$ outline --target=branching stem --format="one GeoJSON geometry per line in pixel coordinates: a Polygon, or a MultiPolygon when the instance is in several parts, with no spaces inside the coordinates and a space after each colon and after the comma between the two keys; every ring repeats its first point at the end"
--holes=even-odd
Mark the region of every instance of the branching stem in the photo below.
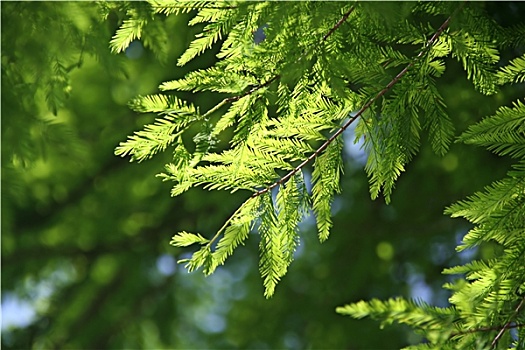
{"type": "MultiPolygon", "coordinates": [[[[252,94],[260,89],[268,86],[275,81],[281,78],[281,75],[276,75],[264,83],[253,87],[247,91],[242,94],[230,97],[225,98],[219,103],[203,115],[203,119],[209,117],[210,115],[218,110],[225,105],[239,100],[244,97],[252,94]]],[[[334,33],[341,25],[342,23],[346,21],[355,8],[353,5],[343,16],[323,37],[321,41],[322,42],[326,41],[328,37],[334,33]]],[[[299,59],[303,58],[306,54],[303,54],[299,59]]]]}
{"type": "MultiPolygon", "coordinates": [[[[412,62],[411,62],[386,85],[375,97],[370,100],[353,116],[328,139],[313,153],[290,172],[269,186],[253,194],[252,197],[256,197],[269,191],[287,181],[298,172],[306,165],[318,156],[357,119],[374,103],[390,90],[393,86],[401,80],[401,79],[415,63],[424,53],[428,48],[432,46],[437,39],[448,26],[451,19],[455,14],[463,5],[457,8],[453,14],[447,18],[444,22],[434,34],[427,42],[425,46],[415,58],[412,62]]],[[[323,40],[343,23],[343,19],[348,18],[349,12],[348,15],[338,22],[327,35],[323,38],[323,40]]]]}
{"type": "MultiPolygon", "coordinates": [[[[495,346],[506,330],[518,328],[525,327],[525,324],[518,323],[514,323],[514,322],[510,320],[503,325],[492,326],[482,327],[453,333],[449,336],[451,337],[481,332],[495,331],[499,331],[495,338],[493,340],[491,344],[491,349],[495,348],[495,346]]],[[[516,314],[518,314],[521,309],[525,303],[525,298],[523,298],[518,305],[515,310],[513,314],[510,318],[512,319],[516,314]]]]}
{"type": "Polygon", "coordinates": [[[524,304],[525,302],[525,298],[523,298],[516,308],[513,314],[510,318],[510,319],[500,330],[496,336],[493,340],[491,344],[491,349],[495,348],[499,340],[503,335],[505,331],[509,329],[514,328],[525,326],[525,325],[521,324],[513,324],[512,319],[513,317],[517,315],[524,304]]]}
{"type": "MultiPolygon", "coordinates": [[[[257,192],[246,200],[230,217],[210,240],[207,245],[209,247],[217,240],[233,219],[250,200],[269,191],[273,188],[287,180],[292,176],[299,171],[299,170],[303,165],[295,169],[290,173],[288,174],[278,182],[269,187],[257,192]]],[[[203,117],[205,119],[225,105],[236,101],[255,92],[260,89],[268,86],[276,80],[280,79],[281,75],[276,75],[264,83],[254,87],[242,94],[235,96],[226,98],[204,114],[203,117]]],[[[342,17],[323,37],[321,41],[322,42],[326,41],[348,18],[355,8],[353,5],[342,17]]],[[[305,164],[314,158],[311,155],[307,160],[305,164]]],[[[314,154],[316,157],[322,150],[318,150],[314,154]]],[[[328,144],[324,147],[328,146],[328,144]]]]}
{"type": "Polygon", "coordinates": [[[228,219],[212,238],[210,240],[206,245],[207,247],[211,248],[212,244],[219,238],[223,231],[227,228],[230,223],[244,207],[247,203],[253,199],[255,197],[249,197],[228,219]]]}
{"type": "MultiPolygon", "coordinates": [[[[357,119],[374,103],[390,90],[408,71],[425,52],[428,48],[432,46],[437,39],[448,26],[451,19],[463,6],[463,3],[444,22],[427,42],[425,46],[415,58],[415,59],[411,62],[386,85],[375,97],[370,100],[353,116],[342,126],[314,152],[310,156],[304,160],[295,168],[275,182],[267,187],[256,192],[244,202],[226,222],[223,226],[210,241],[208,244],[209,247],[221,234],[240,210],[252,199],[268,192],[287,181],[302,169],[306,165],[318,156],[357,119]]],[[[276,75],[264,83],[254,87],[242,94],[224,99],[218,104],[203,115],[205,119],[225,105],[238,100],[255,92],[260,89],[268,86],[275,81],[280,79],[280,75],[276,75]]],[[[321,42],[325,41],[347,20],[356,7],[352,6],[342,17],[322,38],[321,42]]]]}
{"type": "Polygon", "coordinates": [[[150,5],[152,8],[157,9],[167,9],[165,8],[174,9],[190,10],[199,9],[215,9],[222,10],[235,9],[239,7],[237,6],[211,6],[203,4],[202,6],[194,6],[174,5],[168,5],[164,4],[166,5],[150,5]]]}
{"type": "MultiPolygon", "coordinates": [[[[451,337],[462,335],[475,333],[482,332],[501,330],[506,330],[510,329],[517,328],[525,327],[525,324],[513,324],[510,322],[503,325],[494,326],[486,327],[482,327],[465,331],[452,333],[450,336],[451,337]]],[[[495,343],[494,345],[491,347],[494,347],[495,343]]]]}

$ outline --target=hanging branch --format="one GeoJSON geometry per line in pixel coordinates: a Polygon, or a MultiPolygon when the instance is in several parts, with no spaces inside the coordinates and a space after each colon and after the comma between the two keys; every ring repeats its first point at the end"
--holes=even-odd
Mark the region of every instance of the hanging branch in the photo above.
{"type": "Polygon", "coordinates": [[[323,42],[337,30],[348,18],[355,8],[355,6],[352,6],[334,26],[330,30],[322,39],[321,42],[323,42]]]}
{"type": "MultiPolygon", "coordinates": [[[[224,230],[239,211],[251,200],[270,191],[276,187],[284,183],[296,174],[306,165],[318,156],[359,117],[375,102],[390,90],[407,72],[424,53],[437,39],[448,26],[451,19],[464,5],[464,2],[444,22],[434,34],[427,42],[425,46],[412,62],[408,64],[405,68],[388,83],[385,88],[369,101],[351,118],[327,140],[313,153],[296,167],[280,179],[269,186],[256,192],[245,201],[225,223],[223,227],[215,234],[207,245],[209,247],[218,239],[224,230]]],[[[249,95],[258,90],[269,85],[276,80],[280,78],[279,74],[264,83],[254,87],[243,94],[223,99],[221,102],[204,114],[204,118],[228,103],[236,101],[245,96],[249,95]]],[[[321,43],[328,39],[348,18],[355,8],[353,5],[334,26],[321,38],[321,43]]],[[[302,59],[303,55],[298,60],[302,59]]]]}
{"type": "MultiPolygon", "coordinates": [[[[248,95],[249,95],[262,88],[268,86],[273,82],[281,78],[281,75],[276,75],[264,83],[256,86],[252,88],[243,94],[223,99],[222,101],[203,115],[204,119],[228,103],[234,102],[248,95]]],[[[259,191],[247,199],[230,217],[205,246],[210,247],[213,244],[227,227],[231,221],[243,208],[249,201],[271,189],[272,188],[267,188],[265,192],[259,191]]],[[[323,37],[320,42],[321,43],[327,40],[348,18],[355,8],[353,5],[342,17],[323,37]]],[[[303,58],[308,53],[304,53],[296,62],[303,58]]],[[[287,177],[287,179],[295,174],[298,170],[293,173],[287,177]]],[[[280,185],[284,180],[279,182],[280,185]]]]}
{"type": "MultiPolygon", "coordinates": [[[[387,84],[385,88],[378,93],[375,97],[370,100],[351,118],[342,126],[328,139],[313,153],[290,172],[269,186],[253,194],[252,197],[257,197],[269,191],[287,181],[298,172],[306,165],[318,156],[359,117],[374,103],[391,89],[395,84],[399,82],[402,78],[424,53],[437,39],[448,26],[451,19],[464,5],[464,3],[456,9],[452,15],[448,17],[435,33],[427,42],[425,46],[415,58],[412,62],[411,62],[387,84]]],[[[341,25],[342,21],[339,21],[334,27],[323,39],[327,38],[335,29],[341,25]]]]}
{"type": "MultiPolygon", "coordinates": [[[[509,322],[504,325],[493,326],[487,327],[483,327],[460,332],[451,333],[450,338],[461,335],[463,335],[481,332],[493,331],[502,330],[504,331],[510,329],[525,327],[525,324],[518,324],[510,322],[509,322]]],[[[494,347],[495,343],[491,346],[494,347]]]]}
{"type": "MultiPolygon", "coordinates": [[[[508,322],[503,325],[491,326],[477,328],[464,331],[456,332],[450,334],[449,339],[456,336],[469,334],[481,332],[495,331],[499,331],[495,338],[491,343],[491,349],[495,348],[495,346],[506,330],[518,328],[525,327],[525,324],[517,323],[513,323],[515,322],[509,320],[508,322]]],[[[518,305],[513,313],[510,318],[511,319],[516,315],[517,315],[525,303],[525,298],[523,298],[518,305]]]]}
{"type": "MultiPolygon", "coordinates": [[[[513,326],[513,321],[509,320],[500,330],[499,332],[494,339],[491,344],[491,349],[495,348],[496,345],[499,340],[503,335],[505,331],[512,328],[516,328],[524,325],[519,324],[521,325],[514,324],[513,326]]],[[[510,318],[511,319],[518,314],[525,301],[525,298],[523,298],[516,308],[514,312],[511,316],[510,318]]]]}
{"type": "Polygon", "coordinates": [[[188,10],[188,12],[192,10],[199,9],[211,9],[224,10],[235,9],[239,7],[237,6],[230,5],[228,6],[217,6],[204,4],[200,5],[194,5],[186,6],[182,5],[166,4],[160,5],[150,4],[151,8],[156,9],[177,9],[188,10]]]}
{"type": "MultiPolygon", "coordinates": [[[[260,89],[268,86],[275,81],[281,78],[280,74],[275,76],[263,83],[253,87],[249,90],[242,94],[230,97],[225,98],[219,103],[203,115],[203,119],[207,117],[225,105],[229,103],[235,102],[244,97],[252,94],[260,89]]],[[[321,43],[327,40],[348,18],[355,8],[353,5],[342,17],[323,37],[320,42],[321,43]]],[[[310,50],[299,57],[295,63],[299,61],[315,48],[311,48],[310,50]]]]}

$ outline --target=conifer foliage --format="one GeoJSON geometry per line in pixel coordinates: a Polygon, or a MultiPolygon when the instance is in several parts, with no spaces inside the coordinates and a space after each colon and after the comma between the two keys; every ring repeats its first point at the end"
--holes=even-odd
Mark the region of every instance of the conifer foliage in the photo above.
{"type": "MultiPolygon", "coordinates": [[[[312,212],[316,219],[320,242],[328,239],[331,226],[331,205],[336,194],[340,192],[339,180],[343,173],[343,133],[355,122],[355,141],[363,140],[367,158],[366,168],[373,200],[382,194],[387,202],[401,173],[419,150],[422,135],[426,135],[436,155],[444,155],[453,140],[454,125],[446,110],[446,103],[436,87],[436,80],[443,74],[450,59],[459,61],[476,90],[488,95],[496,93],[500,85],[525,82],[525,56],[514,57],[506,64],[500,60],[500,51],[522,45],[515,33],[525,34],[525,26],[505,29],[490,18],[479,3],[449,2],[380,4],[373,2],[229,2],[152,0],[138,5],[128,3],[129,15],[111,41],[113,52],[123,51],[133,40],[145,34],[158,15],[194,14],[188,25],[203,28],[176,63],[183,66],[211,47],[218,48],[218,62],[212,67],[192,71],[183,78],[161,83],[159,94],[138,97],[129,104],[135,111],[158,114],[155,120],[117,146],[116,155],[129,156],[132,161],[142,161],[170,148],[174,159],[159,176],[166,181],[173,181],[172,196],[177,196],[198,185],[210,190],[244,191],[246,199],[215,235],[180,232],[170,242],[177,247],[198,246],[191,258],[185,260],[189,271],[202,268],[205,274],[212,274],[254,231],[260,239],[260,269],[267,297],[272,296],[279,281],[286,273],[299,241],[299,222],[312,212]],[[206,112],[179,98],[173,91],[210,91],[224,94],[222,101],[206,112]]],[[[447,214],[468,219],[475,225],[458,249],[466,249],[492,240],[504,247],[501,255],[490,261],[476,261],[444,271],[450,274],[462,274],[466,277],[444,286],[452,291],[450,308],[438,308],[401,299],[363,301],[338,308],[337,312],[358,318],[370,316],[388,324],[394,322],[406,323],[425,336],[428,342],[413,348],[490,348],[525,347],[525,144],[525,103],[519,99],[513,106],[503,107],[466,131],[457,141],[487,148],[497,154],[517,159],[507,177],[447,209],[447,214]]]]}

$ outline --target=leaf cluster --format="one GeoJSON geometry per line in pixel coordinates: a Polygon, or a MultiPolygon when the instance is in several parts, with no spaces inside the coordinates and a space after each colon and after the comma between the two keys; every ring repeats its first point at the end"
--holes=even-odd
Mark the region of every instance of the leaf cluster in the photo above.
{"type": "MultiPolygon", "coordinates": [[[[501,247],[501,253],[488,261],[476,260],[461,266],[445,269],[442,273],[465,276],[452,283],[448,283],[443,286],[453,292],[449,300],[452,306],[445,308],[435,308],[423,303],[417,304],[401,299],[362,301],[337,308],[337,312],[357,318],[369,317],[380,320],[383,325],[395,322],[407,324],[427,339],[428,343],[410,347],[414,349],[454,349],[523,348],[525,336],[525,321],[523,307],[525,303],[525,157],[525,106],[522,100],[518,100],[510,107],[502,107],[493,115],[470,127],[459,137],[457,141],[486,148],[501,156],[509,156],[518,160],[506,177],[486,187],[484,191],[475,194],[449,207],[445,212],[453,217],[464,217],[475,226],[465,236],[461,245],[457,247],[458,252],[484,244],[495,243],[501,247]],[[510,329],[517,329],[513,336],[510,329]]],[[[522,58],[518,57],[493,74],[492,79],[501,83],[520,82],[523,74],[522,58]]]]}
{"type": "MultiPolygon", "coordinates": [[[[259,236],[260,269],[267,298],[272,296],[278,283],[286,273],[300,240],[298,227],[302,219],[311,212],[315,215],[320,241],[328,239],[331,226],[331,205],[335,195],[340,192],[339,181],[343,171],[343,134],[349,125],[356,122],[354,140],[363,140],[372,199],[382,194],[389,201],[397,179],[419,150],[422,136],[426,134],[435,153],[445,155],[454,137],[454,126],[436,82],[444,73],[450,58],[457,60],[476,89],[487,95],[497,93],[500,84],[523,82],[523,57],[516,58],[498,70],[501,49],[516,41],[476,4],[454,3],[406,3],[392,7],[386,15],[373,3],[303,2],[148,2],[150,15],[192,12],[194,16],[189,25],[204,25],[177,63],[183,66],[214,45],[219,45],[218,62],[212,67],[192,71],[183,78],[162,83],[158,88],[165,93],[173,91],[212,92],[223,94],[223,100],[204,113],[176,98],[161,94],[140,97],[131,104],[136,110],[158,114],[157,120],[121,144],[116,152],[139,162],[173,145],[174,159],[160,176],[165,180],[175,182],[171,195],[179,195],[197,185],[212,190],[244,191],[248,198],[213,237],[182,231],[173,237],[172,244],[181,248],[196,244],[201,246],[186,262],[188,270],[203,268],[205,274],[213,273],[253,233],[259,236]],[[312,172],[310,183],[304,179],[312,172]]],[[[466,274],[466,278],[445,286],[453,292],[450,308],[439,308],[402,299],[361,302],[338,308],[338,312],[358,318],[369,316],[388,324],[395,322],[408,324],[429,341],[412,348],[473,348],[502,347],[523,341],[523,295],[525,286],[524,253],[525,139],[523,101],[518,101],[511,107],[503,107],[494,115],[473,126],[460,137],[460,141],[485,147],[500,155],[507,155],[519,160],[508,177],[448,209],[447,214],[465,217],[476,225],[465,237],[462,250],[493,240],[503,247],[503,254],[488,262],[477,261],[445,272],[466,274]],[[512,328],[518,329],[518,340],[514,341],[507,331],[512,328]]],[[[114,40],[113,47],[122,48],[138,34],[126,25],[114,40]]]]}

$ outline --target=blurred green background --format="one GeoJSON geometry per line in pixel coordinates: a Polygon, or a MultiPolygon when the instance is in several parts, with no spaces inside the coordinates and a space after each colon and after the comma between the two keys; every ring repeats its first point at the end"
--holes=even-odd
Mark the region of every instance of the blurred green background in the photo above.
{"type": "MultiPolygon", "coordinates": [[[[389,207],[381,200],[371,201],[363,168],[364,155],[352,143],[351,131],[347,131],[343,193],[334,203],[334,227],[329,241],[319,244],[312,219],[302,223],[301,242],[296,259],[271,300],[265,300],[258,270],[258,239],[255,235],[213,275],[206,278],[200,272],[188,273],[175,262],[192,251],[169,246],[170,237],[180,230],[212,235],[248,195],[193,190],[178,198],[169,197],[170,185],[155,177],[171,159],[169,151],[139,165],[113,155],[114,148],[134,131],[153,120],[154,115],[137,115],[127,107],[127,101],[140,94],[156,93],[160,82],[184,76],[187,71],[212,65],[217,46],[182,69],[174,64],[199,28],[186,28],[189,15],[154,18],[168,33],[163,44],[167,48],[163,60],[135,40],[124,54],[112,55],[107,45],[124,16],[126,6],[143,6],[114,3],[106,20],[102,19],[103,6],[90,2],[2,2],[2,343],[3,349],[196,349],[200,348],[301,349],[394,349],[422,340],[405,328],[394,326],[381,330],[376,322],[365,320],[358,321],[337,315],[334,307],[362,299],[404,296],[425,300],[440,306],[446,305],[448,294],[440,288],[448,277],[441,275],[441,270],[477,255],[489,257],[494,253],[494,246],[482,246],[478,251],[455,254],[454,248],[469,227],[466,222],[442,216],[445,207],[505,175],[509,161],[469,146],[454,143],[449,154],[440,159],[425,145],[400,180],[389,207]]],[[[475,92],[458,63],[451,59],[439,86],[459,134],[472,123],[494,113],[497,107],[524,95],[523,86],[504,88],[499,94],[488,97],[475,92]]],[[[521,3],[485,3],[495,20],[509,25],[524,18],[525,8],[521,3]]],[[[209,94],[179,94],[207,111],[222,97],[209,94]]]]}

